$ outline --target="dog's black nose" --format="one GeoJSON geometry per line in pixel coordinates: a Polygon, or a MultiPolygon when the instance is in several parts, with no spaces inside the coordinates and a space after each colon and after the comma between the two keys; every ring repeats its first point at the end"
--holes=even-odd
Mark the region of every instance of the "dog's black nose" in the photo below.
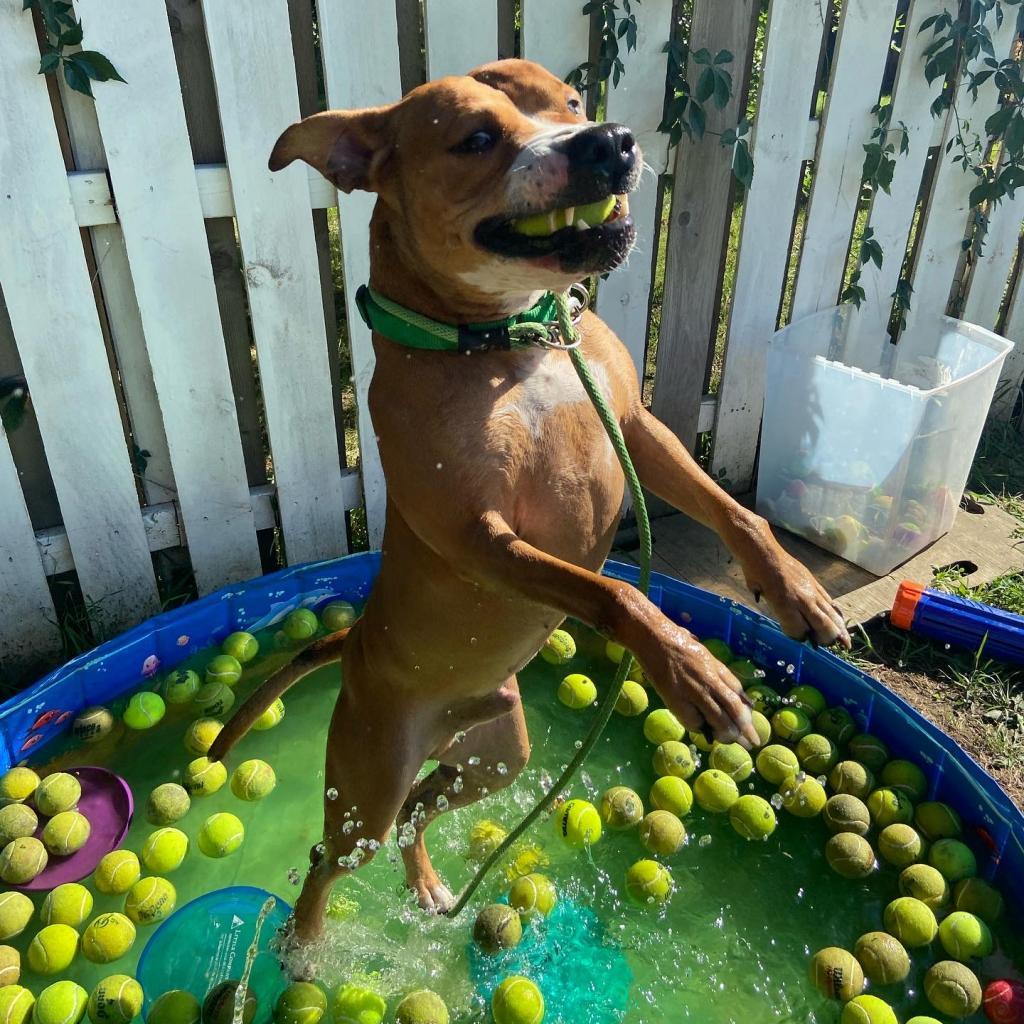
{"type": "Polygon", "coordinates": [[[576,133],[569,142],[566,151],[574,168],[615,177],[631,170],[636,163],[637,149],[635,139],[631,131],[624,125],[606,122],[576,133]]]}

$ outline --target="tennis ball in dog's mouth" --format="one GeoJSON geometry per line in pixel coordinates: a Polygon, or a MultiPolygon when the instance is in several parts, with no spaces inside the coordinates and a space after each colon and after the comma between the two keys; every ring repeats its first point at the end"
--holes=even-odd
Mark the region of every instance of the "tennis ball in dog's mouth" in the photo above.
{"type": "Polygon", "coordinates": [[[530,237],[546,237],[566,227],[593,227],[604,223],[612,214],[616,208],[617,197],[613,195],[586,205],[553,210],[516,219],[511,222],[512,231],[530,237]]]}

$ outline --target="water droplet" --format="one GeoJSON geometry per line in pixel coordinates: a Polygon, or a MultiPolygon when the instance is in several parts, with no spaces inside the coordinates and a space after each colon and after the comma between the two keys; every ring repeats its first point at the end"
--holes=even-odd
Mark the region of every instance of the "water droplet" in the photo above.
{"type": "Polygon", "coordinates": [[[469,642],[471,646],[475,646],[478,642],[477,638],[475,637],[470,637],[470,638],[469,642]]]}
{"type": "Polygon", "coordinates": [[[487,787],[480,787],[479,792],[481,797],[484,797],[488,795],[490,791],[487,787]]]}
{"type": "Polygon", "coordinates": [[[468,758],[468,764],[471,766],[477,766],[481,763],[481,759],[477,756],[472,756],[468,758]]]}
{"type": "Polygon", "coordinates": [[[452,783],[451,789],[455,794],[459,794],[463,791],[464,783],[462,778],[456,778],[452,783]]]}
{"type": "Polygon", "coordinates": [[[315,845],[315,850],[318,855],[323,855],[326,850],[325,844],[321,842],[315,845]]]}
{"type": "Polygon", "coordinates": [[[442,794],[437,797],[436,804],[439,811],[444,812],[449,809],[449,800],[442,794]]]}
{"type": "Polygon", "coordinates": [[[367,842],[367,848],[371,851],[375,852],[379,850],[380,844],[378,840],[372,839],[367,842]]]}
{"type": "Polygon", "coordinates": [[[287,877],[290,884],[297,885],[300,883],[301,877],[299,870],[293,867],[294,868],[289,869],[287,877]]]}
{"type": "Polygon", "coordinates": [[[497,762],[496,769],[499,775],[507,775],[509,770],[507,765],[503,762],[497,762]]]}
{"type": "Polygon", "coordinates": [[[770,803],[777,811],[783,807],[783,799],[781,795],[776,793],[771,796],[770,803]]]}
{"type": "Polygon", "coordinates": [[[437,462],[435,468],[438,470],[442,469],[443,465],[441,462],[437,462]]]}
{"type": "Polygon", "coordinates": [[[331,787],[326,790],[326,795],[328,799],[332,801],[337,799],[339,794],[337,788],[331,787]]]}
{"type": "Polygon", "coordinates": [[[453,741],[457,743],[461,742],[465,739],[467,734],[465,730],[461,730],[454,733],[453,741]]]}
{"type": "Polygon", "coordinates": [[[578,750],[582,748],[583,744],[584,743],[580,740],[576,740],[574,744],[575,749],[578,750]]]}
{"type": "Polygon", "coordinates": [[[705,834],[700,837],[698,841],[699,847],[703,848],[709,846],[713,841],[711,835],[705,834]]]}
{"type": "Polygon", "coordinates": [[[344,835],[349,835],[354,831],[355,825],[353,821],[349,820],[343,823],[342,830],[344,835]]]}
{"type": "Polygon", "coordinates": [[[364,849],[367,845],[367,840],[361,837],[357,841],[356,846],[360,849],[364,849]]]}
{"type": "Polygon", "coordinates": [[[362,828],[364,822],[360,820],[359,819],[356,823],[356,827],[358,828],[362,828]]]}

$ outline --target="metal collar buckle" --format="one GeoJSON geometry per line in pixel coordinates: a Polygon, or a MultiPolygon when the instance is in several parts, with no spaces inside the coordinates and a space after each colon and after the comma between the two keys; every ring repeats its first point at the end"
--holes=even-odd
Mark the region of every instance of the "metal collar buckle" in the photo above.
{"type": "MultiPolygon", "coordinates": [[[[575,341],[566,341],[563,337],[558,321],[543,321],[538,325],[546,329],[535,333],[531,342],[539,347],[555,350],[570,351],[578,348],[582,342],[582,337],[577,331],[575,341]]],[[[570,286],[568,293],[571,312],[571,322],[575,327],[579,324],[585,311],[590,307],[590,293],[583,284],[577,283],[570,286]]]]}

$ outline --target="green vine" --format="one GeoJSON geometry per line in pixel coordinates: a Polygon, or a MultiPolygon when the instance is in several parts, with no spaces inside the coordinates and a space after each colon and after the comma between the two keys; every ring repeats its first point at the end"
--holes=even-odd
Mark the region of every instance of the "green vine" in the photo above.
{"type": "Polygon", "coordinates": [[[627,52],[635,50],[638,28],[633,6],[642,0],[589,0],[581,10],[584,17],[598,16],[600,24],[600,38],[597,61],[585,61],[570,72],[566,81],[583,93],[599,87],[610,79],[614,87],[618,85],[625,68],[620,55],[620,40],[625,42],[627,52]],[[623,14],[619,14],[618,5],[621,1],[623,14]]]}

